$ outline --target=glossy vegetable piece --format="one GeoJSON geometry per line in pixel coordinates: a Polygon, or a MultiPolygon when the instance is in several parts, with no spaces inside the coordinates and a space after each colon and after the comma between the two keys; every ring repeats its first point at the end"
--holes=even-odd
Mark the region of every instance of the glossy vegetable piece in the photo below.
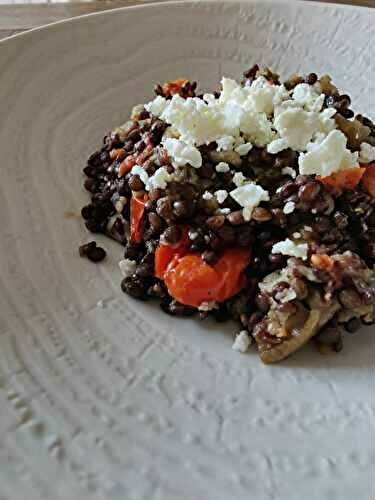
{"type": "Polygon", "coordinates": [[[222,302],[233,296],[241,290],[245,284],[245,279],[243,272],[250,260],[250,252],[246,249],[238,248],[226,249],[214,265],[210,265],[204,262],[201,256],[197,254],[187,254],[182,257],[174,257],[168,266],[164,276],[165,283],[171,296],[183,304],[198,307],[204,302],[208,302],[213,301],[222,302]]]}
{"type": "Polygon", "coordinates": [[[324,302],[316,291],[311,291],[308,299],[310,310],[307,315],[299,313],[292,317],[290,326],[295,334],[279,344],[274,345],[270,345],[266,348],[261,349],[259,353],[263,362],[267,364],[281,361],[299,349],[311,339],[334,315],[340,308],[339,303],[335,300],[328,302],[324,302]]]}
{"type": "Polygon", "coordinates": [[[177,246],[173,246],[160,244],[156,250],[155,255],[155,276],[160,279],[164,279],[164,275],[166,271],[168,266],[174,257],[180,258],[188,253],[189,245],[188,230],[185,226],[183,229],[183,235],[180,241],[177,246]]]}
{"type": "Polygon", "coordinates": [[[362,183],[365,188],[372,197],[375,198],[375,163],[367,164],[365,172],[362,178],[362,183]]]}
{"type": "Polygon", "coordinates": [[[136,197],[133,193],[131,200],[130,211],[130,238],[133,243],[139,243],[142,241],[143,233],[143,224],[144,218],[145,204],[148,199],[148,195],[144,194],[141,198],[136,197]]]}
{"type": "Polygon", "coordinates": [[[183,85],[184,85],[189,82],[188,81],[188,80],[183,78],[179,78],[165,83],[162,86],[162,88],[164,95],[168,95],[170,96],[179,93],[183,85]]]}
{"type": "Polygon", "coordinates": [[[359,183],[366,170],[365,168],[358,167],[354,168],[347,169],[332,173],[330,176],[324,177],[317,176],[317,179],[326,186],[332,191],[338,193],[346,189],[352,189],[356,187],[359,183]]]}
{"type": "Polygon", "coordinates": [[[121,177],[128,173],[136,163],[136,159],[135,155],[128,155],[121,163],[119,169],[118,176],[121,177]]]}

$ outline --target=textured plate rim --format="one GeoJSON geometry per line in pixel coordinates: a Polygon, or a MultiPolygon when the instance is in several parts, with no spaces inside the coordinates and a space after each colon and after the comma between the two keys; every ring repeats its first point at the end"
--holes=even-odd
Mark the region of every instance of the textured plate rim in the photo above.
{"type": "Polygon", "coordinates": [[[150,3],[142,3],[138,5],[132,5],[117,7],[109,9],[80,15],[52,22],[23,31],[23,32],[14,34],[0,40],[0,49],[16,40],[31,36],[35,36],[36,33],[43,32],[67,24],[74,23],[78,23],[87,18],[91,18],[97,16],[111,15],[115,12],[126,11],[134,11],[138,10],[163,8],[166,6],[210,4],[215,4],[219,3],[228,4],[255,4],[286,5],[298,8],[304,5],[319,9],[329,8],[330,9],[340,9],[350,11],[364,10],[373,13],[370,15],[375,15],[375,8],[369,7],[362,5],[351,5],[332,2],[326,3],[322,3],[317,0],[218,0],[161,0],[160,2],[150,3]]]}

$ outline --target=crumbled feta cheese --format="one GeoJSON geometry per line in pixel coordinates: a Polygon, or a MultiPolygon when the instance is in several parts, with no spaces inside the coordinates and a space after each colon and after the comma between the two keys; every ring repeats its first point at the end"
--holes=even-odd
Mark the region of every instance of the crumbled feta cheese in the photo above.
{"type": "Polygon", "coordinates": [[[293,238],[296,239],[300,239],[301,237],[301,233],[297,232],[294,232],[293,234],[293,238]]]}
{"type": "Polygon", "coordinates": [[[230,169],[229,164],[225,162],[221,162],[217,164],[215,168],[218,173],[225,173],[229,171],[230,169]]]}
{"type": "Polygon", "coordinates": [[[282,138],[280,139],[276,139],[267,145],[267,152],[271,154],[276,154],[288,148],[288,142],[286,139],[282,138]]]}
{"type": "Polygon", "coordinates": [[[136,261],[128,259],[124,259],[119,262],[119,267],[122,274],[124,278],[128,277],[133,275],[136,269],[136,265],[137,265],[136,261]]]}
{"type": "Polygon", "coordinates": [[[366,164],[375,161],[375,146],[373,146],[367,143],[363,142],[360,147],[360,152],[359,159],[361,163],[366,164]]]}
{"type": "Polygon", "coordinates": [[[198,308],[199,311],[207,312],[212,310],[214,309],[218,309],[218,305],[216,301],[209,301],[207,302],[202,302],[200,306],[198,308]]]}
{"type": "Polygon", "coordinates": [[[284,255],[287,255],[300,258],[305,259],[307,258],[308,246],[306,243],[296,244],[288,238],[285,240],[277,243],[273,245],[272,249],[272,253],[275,254],[280,253],[284,255]]]}
{"type": "Polygon", "coordinates": [[[189,239],[193,241],[194,240],[199,236],[198,232],[189,232],[189,239]]]}
{"type": "Polygon", "coordinates": [[[235,149],[235,151],[241,156],[247,155],[250,150],[252,149],[253,145],[250,143],[239,144],[235,149]]]}
{"type": "Polygon", "coordinates": [[[288,201],[285,205],[283,209],[284,214],[289,214],[293,212],[295,208],[295,203],[291,201],[288,201]]]}
{"type": "Polygon", "coordinates": [[[214,103],[216,99],[214,95],[209,93],[205,93],[203,96],[204,101],[209,104],[213,104],[214,103]]]}
{"type": "Polygon", "coordinates": [[[306,154],[301,153],[299,157],[299,168],[301,174],[311,175],[314,174],[324,177],[328,176],[334,172],[348,168],[356,167],[357,163],[357,155],[353,154],[346,148],[347,140],[346,136],[340,130],[332,130],[322,142],[318,144],[306,154]]]}
{"type": "Polygon", "coordinates": [[[253,209],[254,211],[254,207],[250,205],[243,208],[242,213],[244,220],[247,222],[251,220],[253,209]]]}
{"type": "Polygon", "coordinates": [[[318,131],[319,125],[318,115],[312,112],[306,111],[300,108],[288,108],[279,114],[278,114],[274,122],[274,126],[281,138],[285,140],[289,147],[297,151],[305,151],[307,145],[312,139],[315,132],[318,131]]]}
{"type": "Polygon", "coordinates": [[[170,138],[163,140],[163,145],[167,151],[172,160],[173,165],[176,167],[183,166],[189,163],[192,167],[197,168],[201,167],[202,163],[202,159],[200,151],[197,148],[178,139],[170,138]]]}
{"type": "Polygon", "coordinates": [[[219,209],[218,210],[218,214],[223,215],[229,215],[227,214],[231,213],[231,209],[229,208],[221,208],[219,209]]]}
{"type": "Polygon", "coordinates": [[[131,173],[133,175],[138,175],[142,181],[145,185],[146,186],[148,185],[149,177],[149,176],[145,170],[144,169],[144,168],[138,165],[136,165],[132,168],[131,173]]]}
{"type": "Polygon", "coordinates": [[[203,199],[207,201],[212,199],[213,197],[213,196],[210,192],[206,191],[205,192],[202,196],[203,199]]]}
{"type": "Polygon", "coordinates": [[[222,204],[224,202],[228,195],[228,192],[225,190],[219,190],[215,192],[215,195],[219,204],[222,204]]]}
{"type": "Polygon", "coordinates": [[[323,106],[325,95],[317,91],[319,90],[315,87],[305,83],[297,84],[293,91],[292,96],[294,100],[304,107],[309,111],[319,112],[323,106]]]}
{"type": "Polygon", "coordinates": [[[146,187],[147,190],[155,189],[159,188],[161,189],[165,189],[167,185],[167,183],[171,180],[171,176],[168,172],[165,167],[161,167],[156,170],[156,171],[153,176],[149,178],[149,181],[147,186],[146,187]]]}
{"type": "MultiPolygon", "coordinates": [[[[169,125],[162,142],[176,167],[189,164],[198,169],[202,164],[201,155],[197,147],[217,141],[217,152],[225,151],[234,152],[241,156],[246,155],[254,145],[258,147],[267,147],[268,153],[275,154],[287,148],[302,152],[314,152],[319,145],[323,144],[328,135],[337,127],[332,117],[336,110],[332,108],[322,110],[324,98],[320,85],[299,84],[289,93],[283,85],[274,85],[261,76],[254,80],[250,86],[244,86],[229,78],[222,78],[222,90],[218,99],[212,94],[204,94],[203,99],[195,97],[185,99],[176,93],[170,100],[158,96],[144,107],[169,125]]],[[[353,164],[355,156],[349,159],[353,164]]],[[[349,158],[346,153],[346,163],[349,158]]]]}
{"type": "Polygon", "coordinates": [[[266,113],[259,113],[247,112],[243,113],[240,124],[240,128],[245,135],[248,141],[259,147],[263,147],[270,142],[275,138],[275,133],[272,127],[272,123],[267,117],[266,113]]]}
{"type": "Polygon", "coordinates": [[[304,228],[305,231],[311,232],[313,231],[312,227],[311,227],[307,225],[305,225],[304,228]]]}
{"type": "Polygon", "coordinates": [[[217,145],[217,151],[225,151],[232,150],[235,143],[235,138],[232,136],[224,136],[220,138],[219,137],[216,141],[217,145]]]}
{"type": "Polygon", "coordinates": [[[156,116],[160,116],[168,105],[168,101],[164,98],[161,96],[157,96],[154,100],[144,105],[144,108],[150,113],[156,116]]]}
{"type": "Polygon", "coordinates": [[[236,172],[234,175],[232,180],[234,184],[238,187],[244,184],[246,180],[246,177],[241,173],[243,172],[236,172]]]}
{"type": "Polygon", "coordinates": [[[246,330],[242,330],[236,337],[234,342],[232,346],[232,349],[239,352],[244,353],[247,351],[251,343],[251,339],[247,331],[246,330]]]}
{"type": "Polygon", "coordinates": [[[293,168],[289,167],[284,167],[281,172],[285,175],[289,175],[293,178],[296,178],[296,172],[293,168]]]}
{"type": "Polygon", "coordinates": [[[247,207],[250,206],[254,207],[258,206],[261,201],[269,201],[269,195],[268,191],[264,190],[261,186],[254,183],[248,183],[238,187],[230,192],[230,195],[237,203],[243,207],[247,207]]]}

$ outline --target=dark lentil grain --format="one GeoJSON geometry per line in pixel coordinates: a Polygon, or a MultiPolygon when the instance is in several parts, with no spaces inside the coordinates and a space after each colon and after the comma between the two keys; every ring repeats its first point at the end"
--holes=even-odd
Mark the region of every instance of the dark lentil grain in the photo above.
{"type": "Polygon", "coordinates": [[[180,227],[173,225],[166,228],[166,229],[161,236],[161,241],[162,239],[163,244],[169,245],[173,245],[178,243],[180,240],[182,236],[182,231],[180,227]]]}
{"type": "Polygon", "coordinates": [[[359,318],[352,318],[351,320],[347,322],[344,326],[345,330],[349,333],[355,333],[360,328],[362,323],[361,322],[359,318]]]}
{"type": "Polygon", "coordinates": [[[228,214],[227,219],[229,223],[235,226],[242,224],[245,222],[244,219],[242,212],[242,210],[237,210],[228,214]]]}
{"type": "Polygon", "coordinates": [[[128,182],[129,186],[132,191],[140,191],[144,189],[144,184],[140,178],[139,175],[132,175],[129,180],[128,182]]]}

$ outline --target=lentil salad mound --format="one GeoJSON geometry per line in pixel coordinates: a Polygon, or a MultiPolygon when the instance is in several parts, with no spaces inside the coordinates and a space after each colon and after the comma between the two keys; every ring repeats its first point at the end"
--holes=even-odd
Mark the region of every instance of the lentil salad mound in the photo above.
{"type": "Polygon", "coordinates": [[[313,338],[320,351],[338,351],[342,348],[344,332],[354,333],[361,325],[375,323],[375,124],[368,118],[352,113],[350,96],[339,92],[328,75],[293,75],[282,84],[278,75],[256,65],[244,73],[242,82],[222,78],[220,90],[211,94],[196,94],[197,83],[179,79],[154,87],[156,97],[148,103],[134,107],[129,121],[106,135],[100,149],[91,155],[84,170],[84,186],[91,194],[91,203],[81,209],[88,231],[106,234],[125,246],[124,257],[119,264],[123,277],[121,289],[135,299],[157,298],[166,313],[178,316],[198,315],[202,319],[212,315],[219,321],[234,319],[241,325],[232,348],[244,353],[253,341],[263,362],[270,363],[285,358],[313,338]]]}

